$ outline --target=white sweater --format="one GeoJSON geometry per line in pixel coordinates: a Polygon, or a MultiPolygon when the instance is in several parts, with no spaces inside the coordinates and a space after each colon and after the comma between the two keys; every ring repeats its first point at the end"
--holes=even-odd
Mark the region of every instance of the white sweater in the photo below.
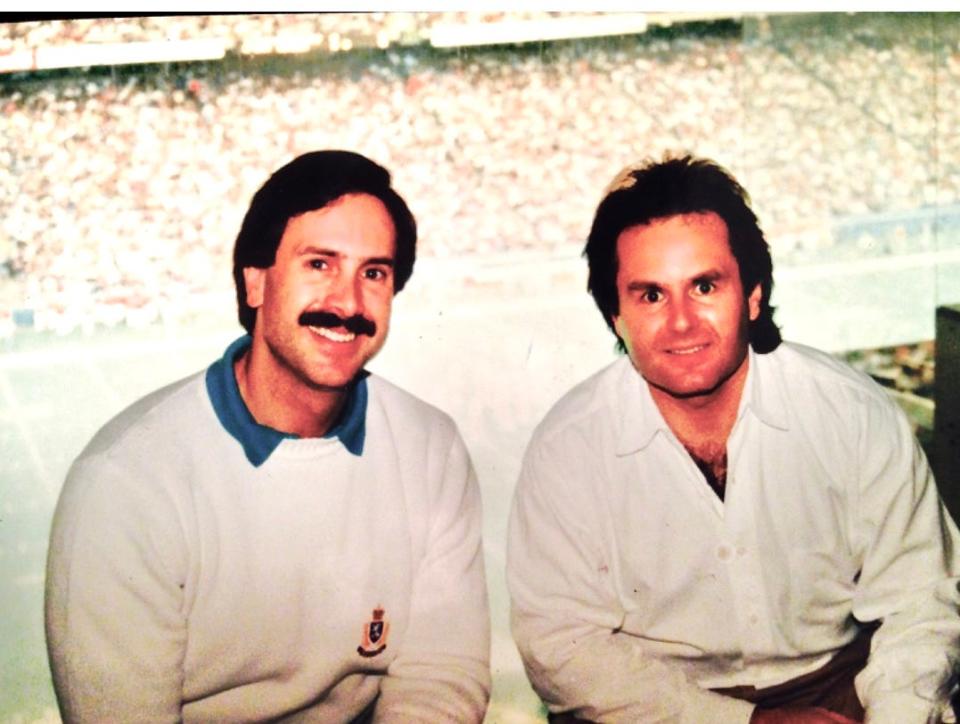
{"type": "MultiPolygon", "coordinates": [[[[379,378],[366,378],[366,410],[358,409],[363,454],[352,454],[339,438],[279,439],[261,465],[251,464],[238,439],[222,425],[239,399],[230,369],[228,398],[213,403],[202,373],[150,394],[117,416],[98,433],[71,468],[55,514],[49,554],[46,595],[46,628],[54,683],[65,721],[252,721],[298,713],[307,720],[349,721],[378,697],[374,721],[481,721],[489,694],[489,624],[480,537],[481,515],[478,487],[465,447],[450,417],[379,378]]],[[[222,377],[237,344],[209,372],[222,377]]]]}

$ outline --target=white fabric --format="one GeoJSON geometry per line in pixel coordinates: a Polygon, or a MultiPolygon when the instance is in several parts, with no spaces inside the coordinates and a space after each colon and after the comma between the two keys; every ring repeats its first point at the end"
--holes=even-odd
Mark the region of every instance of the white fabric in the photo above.
{"type": "Polygon", "coordinates": [[[718,498],[662,418],[645,383],[625,357],[574,388],[551,411],[536,430],[525,457],[510,522],[507,566],[514,635],[534,687],[552,711],[575,709],[581,716],[598,721],[746,722],[753,706],[705,690],[743,684],[770,686],[818,668],[853,637],[850,614],[862,621],[884,620],[874,637],[869,662],[855,683],[869,722],[922,722],[943,703],[936,693],[956,655],[960,624],[957,613],[958,531],[944,510],[925,459],[902,412],[876,384],[826,354],[785,342],[774,353],[751,356],[737,421],[729,439],[725,503],[718,498]]]}
{"type": "Polygon", "coordinates": [[[55,514],[48,565],[46,623],[54,682],[66,721],[246,721],[288,716],[297,721],[349,721],[379,694],[374,721],[480,722],[489,696],[489,626],[480,537],[480,495],[468,456],[454,423],[442,413],[374,376],[370,377],[364,455],[352,456],[337,439],[285,439],[262,466],[254,468],[217,420],[200,374],[157,392],[129,408],[102,429],[72,467],[55,514]],[[388,628],[385,651],[366,658],[357,653],[376,607],[382,607],[388,628]]]}

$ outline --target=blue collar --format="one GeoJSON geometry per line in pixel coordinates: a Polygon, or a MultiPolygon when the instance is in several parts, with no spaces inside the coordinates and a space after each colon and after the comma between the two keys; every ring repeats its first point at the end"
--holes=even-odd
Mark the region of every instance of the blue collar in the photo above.
{"type": "MultiPolygon", "coordinates": [[[[208,394],[217,416],[224,429],[241,444],[248,460],[255,466],[263,464],[284,439],[296,439],[297,435],[282,432],[256,422],[242,399],[234,373],[234,362],[249,349],[252,341],[246,334],[229,345],[222,358],[213,363],[206,372],[205,381],[208,394]]],[[[362,455],[365,438],[365,420],[368,394],[364,371],[349,390],[347,401],[338,421],[323,437],[328,438],[338,438],[350,453],[357,456],[362,455]]]]}

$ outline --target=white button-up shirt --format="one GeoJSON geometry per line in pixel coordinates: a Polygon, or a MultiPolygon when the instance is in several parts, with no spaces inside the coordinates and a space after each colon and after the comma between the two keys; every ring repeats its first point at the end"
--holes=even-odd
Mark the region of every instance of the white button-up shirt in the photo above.
{"type": "Polygon", "coordinates": [[[750,353],[748,374],[736,422],[729,439],[725,501],[718,498],[660,414],[644,382],[625,357],[571,390],[536,429],[525,457],[510,522],[507,566],[514,634],[533,686],[553,711],[574,710],[589,719],[607,721],[747,722],[754,706],[707,690],[746,684],[762,687],[780,683],[820,667],[856,635],[853,619],[884,622],[873,638],[871,656],[855,683],[869,722],[923,722],[945,702],[944,686],[960,635],[957,587],[959,536],[940,500],[926,460],[902,412],[876,383],[824,353],[786,342],[769,355],[750,353]]]}

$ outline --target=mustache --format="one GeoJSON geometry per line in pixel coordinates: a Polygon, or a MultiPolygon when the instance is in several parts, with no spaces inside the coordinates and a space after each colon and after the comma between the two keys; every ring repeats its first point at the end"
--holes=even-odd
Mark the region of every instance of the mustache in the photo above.
{"type": "Polygon", "coordinates": [[[372,336],[376,333],[376,323],[360,314],[356,314],[348,317],[341,317],[335,313],[324,311],[305,311],[299,316],[298,321],[300,325],[307,326],[328,328],[341,327],[354,334],[372,336]]]}

